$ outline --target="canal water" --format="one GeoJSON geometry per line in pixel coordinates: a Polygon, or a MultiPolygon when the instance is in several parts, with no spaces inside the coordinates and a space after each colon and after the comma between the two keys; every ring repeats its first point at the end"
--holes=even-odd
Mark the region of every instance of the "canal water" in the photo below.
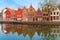
{"type": "Polygon", "coordinates": [[[50,25],[28,25],[16,24],[0,24],[0,40],[60,40],[60,26],[50,25]]]}

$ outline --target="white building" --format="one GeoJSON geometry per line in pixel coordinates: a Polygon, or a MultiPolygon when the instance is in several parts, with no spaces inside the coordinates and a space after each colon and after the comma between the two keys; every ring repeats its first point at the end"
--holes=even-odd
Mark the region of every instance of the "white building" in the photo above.
{"type": "Polygon", "coordinates": [[[50,15],[50,21],[60,21],[60,11],[57,7],[57,9],[52,11],[50,15]]]}
{"type": "Polygon", "coordinates": [[[6,20],[6,13],[5,13],[7,9],[3,9],[2,13],[3,19],[4,20],[6,20]]]}

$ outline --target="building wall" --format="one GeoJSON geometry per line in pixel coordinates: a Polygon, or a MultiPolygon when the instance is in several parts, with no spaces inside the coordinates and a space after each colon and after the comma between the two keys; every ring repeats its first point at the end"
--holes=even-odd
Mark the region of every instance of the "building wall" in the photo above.
{"type": "Polygon", "coordinates": [[[28,21],[36,21],[36,12],[32,5],[31,5],[29,9],[28,10],[28,21]]]}
{"type": "Polygon", "coordinates": [[[23,9],[22,16],[23,20],[21,21],[28,21],[28,10],[25,6],[23,9]]]}
{"type": "Polygon", "coordinates": [[[44,21],[49,21],[49,19],[50,13],[48,11],[42,10],[42,17],[44,21]]]}
{"type": "Polygon", "coordinates": [[[18,11],[17,9],[15,15],[16,19],[17,20],[22,21],[22,9],[20,8],[18,8],[18,11]]]}
{"type": "Polygon", "coordinates": [[[2,13],[3,20],[6,20],[6,14],[5,13],[6,9],[4,9],[3,8],[2,13]]]}
{"type": "Polygon", "coordinates": [[[50,16],[50,20],[53,21],[60,21],[60,10],[58,9],[53,11],[52,11],[50,16]]]}
{"type": "Polygon", "coordinates": [[[11,15],[11,20],[16,20],[15,15],[15,10],[12,10],[11,15]]]}
{"type": "Polygon", "coordinates": [[[36,12],[36,21],[41,21],[42,19],[42,14],[40,9],[38,8],[36,12]]]}
{"type": "Polygon", "coordinates": [[[3,20],[2,10],[1,12],[0,10],[0,20],[3,20]]]}

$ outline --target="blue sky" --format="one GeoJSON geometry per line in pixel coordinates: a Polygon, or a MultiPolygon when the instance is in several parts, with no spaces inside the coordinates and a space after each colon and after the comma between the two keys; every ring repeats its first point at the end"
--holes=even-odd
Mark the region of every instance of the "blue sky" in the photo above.
{"type": "Polygon", "coordinates": [[[35,9],[39,8],[38,7],[38,4],[39,2],[44,3],[44,0],[1,0],[0,3],[0,9],[7,8],[5,7],[16,9],[17,9],[18,7],[23,8],[25,5],[27,8],[32,4],[35,9]]]}
{"type": "Polygon", "coordinates": [[[44,2],[45,4],[45,0],[1,0],[0,3],[0,9],[7,8],[5,7],[16,9],[19,7],[22,8],[25,6],[28,7],[32,4],[35,9],[39,8],[38,7],[38,4],[39,2],[43,4],[44,2]]]}

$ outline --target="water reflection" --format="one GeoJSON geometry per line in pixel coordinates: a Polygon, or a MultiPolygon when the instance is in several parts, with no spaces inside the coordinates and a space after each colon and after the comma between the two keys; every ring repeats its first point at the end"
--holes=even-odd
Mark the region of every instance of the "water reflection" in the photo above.
{"type": "Polygon", "coordinates": [[[2,32],[5,34],[14,33],[12,34],[17,33],[18,33],[18,36],[22,34],[23,34],[24,37],[26,37],[26,35],[30,37],[31,39],[32,37],[32,40],[33,40],[33,39],[35,36],[36,35],[37,37],[38,34],[39,38],[38,36],[39,40],[57,40],[55,39],[58,38],[60,35],[60,26],[56,26],[52,25],[48,26],[47,24],[47,26],[43,25],[27,25],[15,24],[2,24],[2,32]],[[36,34],[37,32],[37,35],[36,34]],[[40,39],[40,38],[41,38],[42,39],[40,39]]]}

